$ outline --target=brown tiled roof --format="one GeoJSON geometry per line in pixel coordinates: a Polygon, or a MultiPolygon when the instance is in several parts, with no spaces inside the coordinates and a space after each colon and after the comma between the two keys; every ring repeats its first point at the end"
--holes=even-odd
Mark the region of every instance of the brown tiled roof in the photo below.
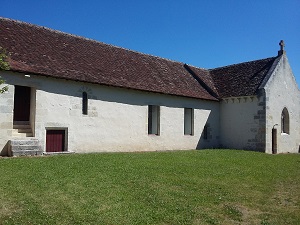
{"type": "MultiPolygon", "coordinates": [[[[183,63],[176,62],[132,51],[95,41],[64,33],[18,21],[2,18],[0,18],[0,46],[6,49],[11,54],[9,59],[11,70],[73,80],[114,86],[181,96],[211,100],[218,100],[208,92],[186,69],[183,63]]],[[[202,69],[197,69],[198,76],[207,76],[207,71],[202,69]]]]}
{"type": "Polygon", "coordinates": [[[271,57],[273,58],[268,58],[259,60],[242,63],[213,69],[210,70],[210,74],[212,77],[216,88],[218,93],[219,98],[233,97],[244,96],[248,96],[255,95],[260,85],[264,79],[268,72],[272,66],[276,57],[271,57]]]}
{"type": "Polygon", "coordinates": [[[181,63],[117,47],[92,40],[37,26],[22,22],[0,17],[0,46],[6,49],[10,53],[9,60],[11,70],[52,77],[132,89],[189,97],[210,100],[218,100],[219,98],[255,95],[257,90],[273,63],[275,58],[270,58],[223,67],[209,70],[198,68],[181,63]]]}
{"type": "Polygon", "coordinates": [[[218,96],[217,88],[216,87],[212,77],[209,71],[210,70],[206,70],[198,68],[185,64],[184,67],[193,75],[195,79],[197,79],[200,84],[205,87],[208,92],[213,96],[218,96]]]}

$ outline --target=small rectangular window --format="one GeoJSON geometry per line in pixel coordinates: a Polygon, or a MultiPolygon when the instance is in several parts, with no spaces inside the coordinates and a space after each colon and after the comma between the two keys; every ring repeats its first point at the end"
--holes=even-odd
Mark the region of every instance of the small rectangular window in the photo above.
{"type": "Polygon", "coordinates": [[[150,134],[159,135],[160,127],[160,107],[155,105],[149,105],[148,108],[148,134],[150,134]]]}
{"type": "Polygon", "coordinates": [[[82,113],[83,115],[87,115],[88,113],[88,97],[86,92],[83,92],[82,95],[82,113]]]}
{"type": "Polygon", "coordinates": [[[203,131],[203,137],[206,141],[208,138],[208,125],[205,125],[203,131]]]}
{"type": "Polygon", "coordinates": [[[194,133],[194,109],[190,108],[184,108],[184,135],[193,135],[194,133]]]}

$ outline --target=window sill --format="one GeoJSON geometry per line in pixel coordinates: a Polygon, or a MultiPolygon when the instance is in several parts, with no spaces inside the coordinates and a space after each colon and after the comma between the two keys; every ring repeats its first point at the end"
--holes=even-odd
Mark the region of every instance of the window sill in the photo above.
{"type": "Polygon", "coordinates": [[[281,133],[282,136],[288,136],[290,134],[288,133],[281,133]]]}

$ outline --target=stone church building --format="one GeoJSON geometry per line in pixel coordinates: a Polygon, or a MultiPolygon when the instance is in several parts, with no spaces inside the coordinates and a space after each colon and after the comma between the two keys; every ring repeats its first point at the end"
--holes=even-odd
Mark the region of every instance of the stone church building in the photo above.
{"type": "Polygon", "coordinates": [[[9,70],[1,70],[0,75],[5,81],[9,91],[0,95],[0,155],[33,155],[46,153],[67,152],[81,153],[86,152],[183,150],[194,149],[217,148],[243,149],[271,153],[298,153],[300,144],[300,92],[289,64],[282,41],[277,55],[273,57],[211,69],[204,69],[106,44],[92,40],[10,19],[0,18],[0,45],[8,54],[9,70]]]}

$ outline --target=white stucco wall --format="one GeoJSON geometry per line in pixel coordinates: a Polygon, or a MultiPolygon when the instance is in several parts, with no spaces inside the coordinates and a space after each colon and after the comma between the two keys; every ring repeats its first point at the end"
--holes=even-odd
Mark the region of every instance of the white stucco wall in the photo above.
{"type": "Polygon", "coordinates": [[[219,146],[219,103],[217,102],[174,96],[125,89],[64,80],[32,75],[27,77],[19,73],[6,72],[1,74],[9,85],[9,91],[5,94],[0,96],[0,101],[7,106],[0,108],[1,120],[1,134],[5,134],[0,140],[0,149],[11,137],[13,110],[13,99],[14,85],[20,85],[32,87],[32,110],[35,110],[35,115],[31,117],[31,122],[34,126],[35,136],[39,139],[43,149],[45,150],[46,129],[67,129],[67,136],[68,142],[67,147],[68,151],[83,152],[126,151],[182,150],[219,146]],[[160,136],[148,135],[148,105],[160,105],[160,136]],[[194,108],[194,136],[184,135],[184,108],[194,108]],[[88,115],[82,115],[82,91],[88,92],[88,115]],[[210,126],[210,134],[208,140],[201,140],[201,133],[207,120],[210,126]]]}
{"type": "Polygon", "coordinates": [[[220,126],[221,130],[220,134],[221,138],[221,146],[225,148],[242,149],[260,151],[264,151],[264,136],[260,134],[264,129],[264,125],[265,121],[264,116],[264,109],[263,96],[260,97],[256,96],[244,96],[246,97],[231,98],[227,98],[222,100],[220,104],[220,126]]]}
{"type": "Polygon", "coordinates": [[[278,153],[282,153],[291,152],[295,153],[299,151],[300,139],[300,93],[296,81],[289,64],[287,57],[283,55],[273,73],[270,77],[264,88],[266,93],[266,116],[267,120],[266,131],[266,152],[271,154],[272,150],[272,127],[276,124],[278,124],[277,129],[277,143],[278,153]],[[281,134],[281,114],[284,107],[286,107],[289,113],[290,127],[290,134],[281,134]]]}

